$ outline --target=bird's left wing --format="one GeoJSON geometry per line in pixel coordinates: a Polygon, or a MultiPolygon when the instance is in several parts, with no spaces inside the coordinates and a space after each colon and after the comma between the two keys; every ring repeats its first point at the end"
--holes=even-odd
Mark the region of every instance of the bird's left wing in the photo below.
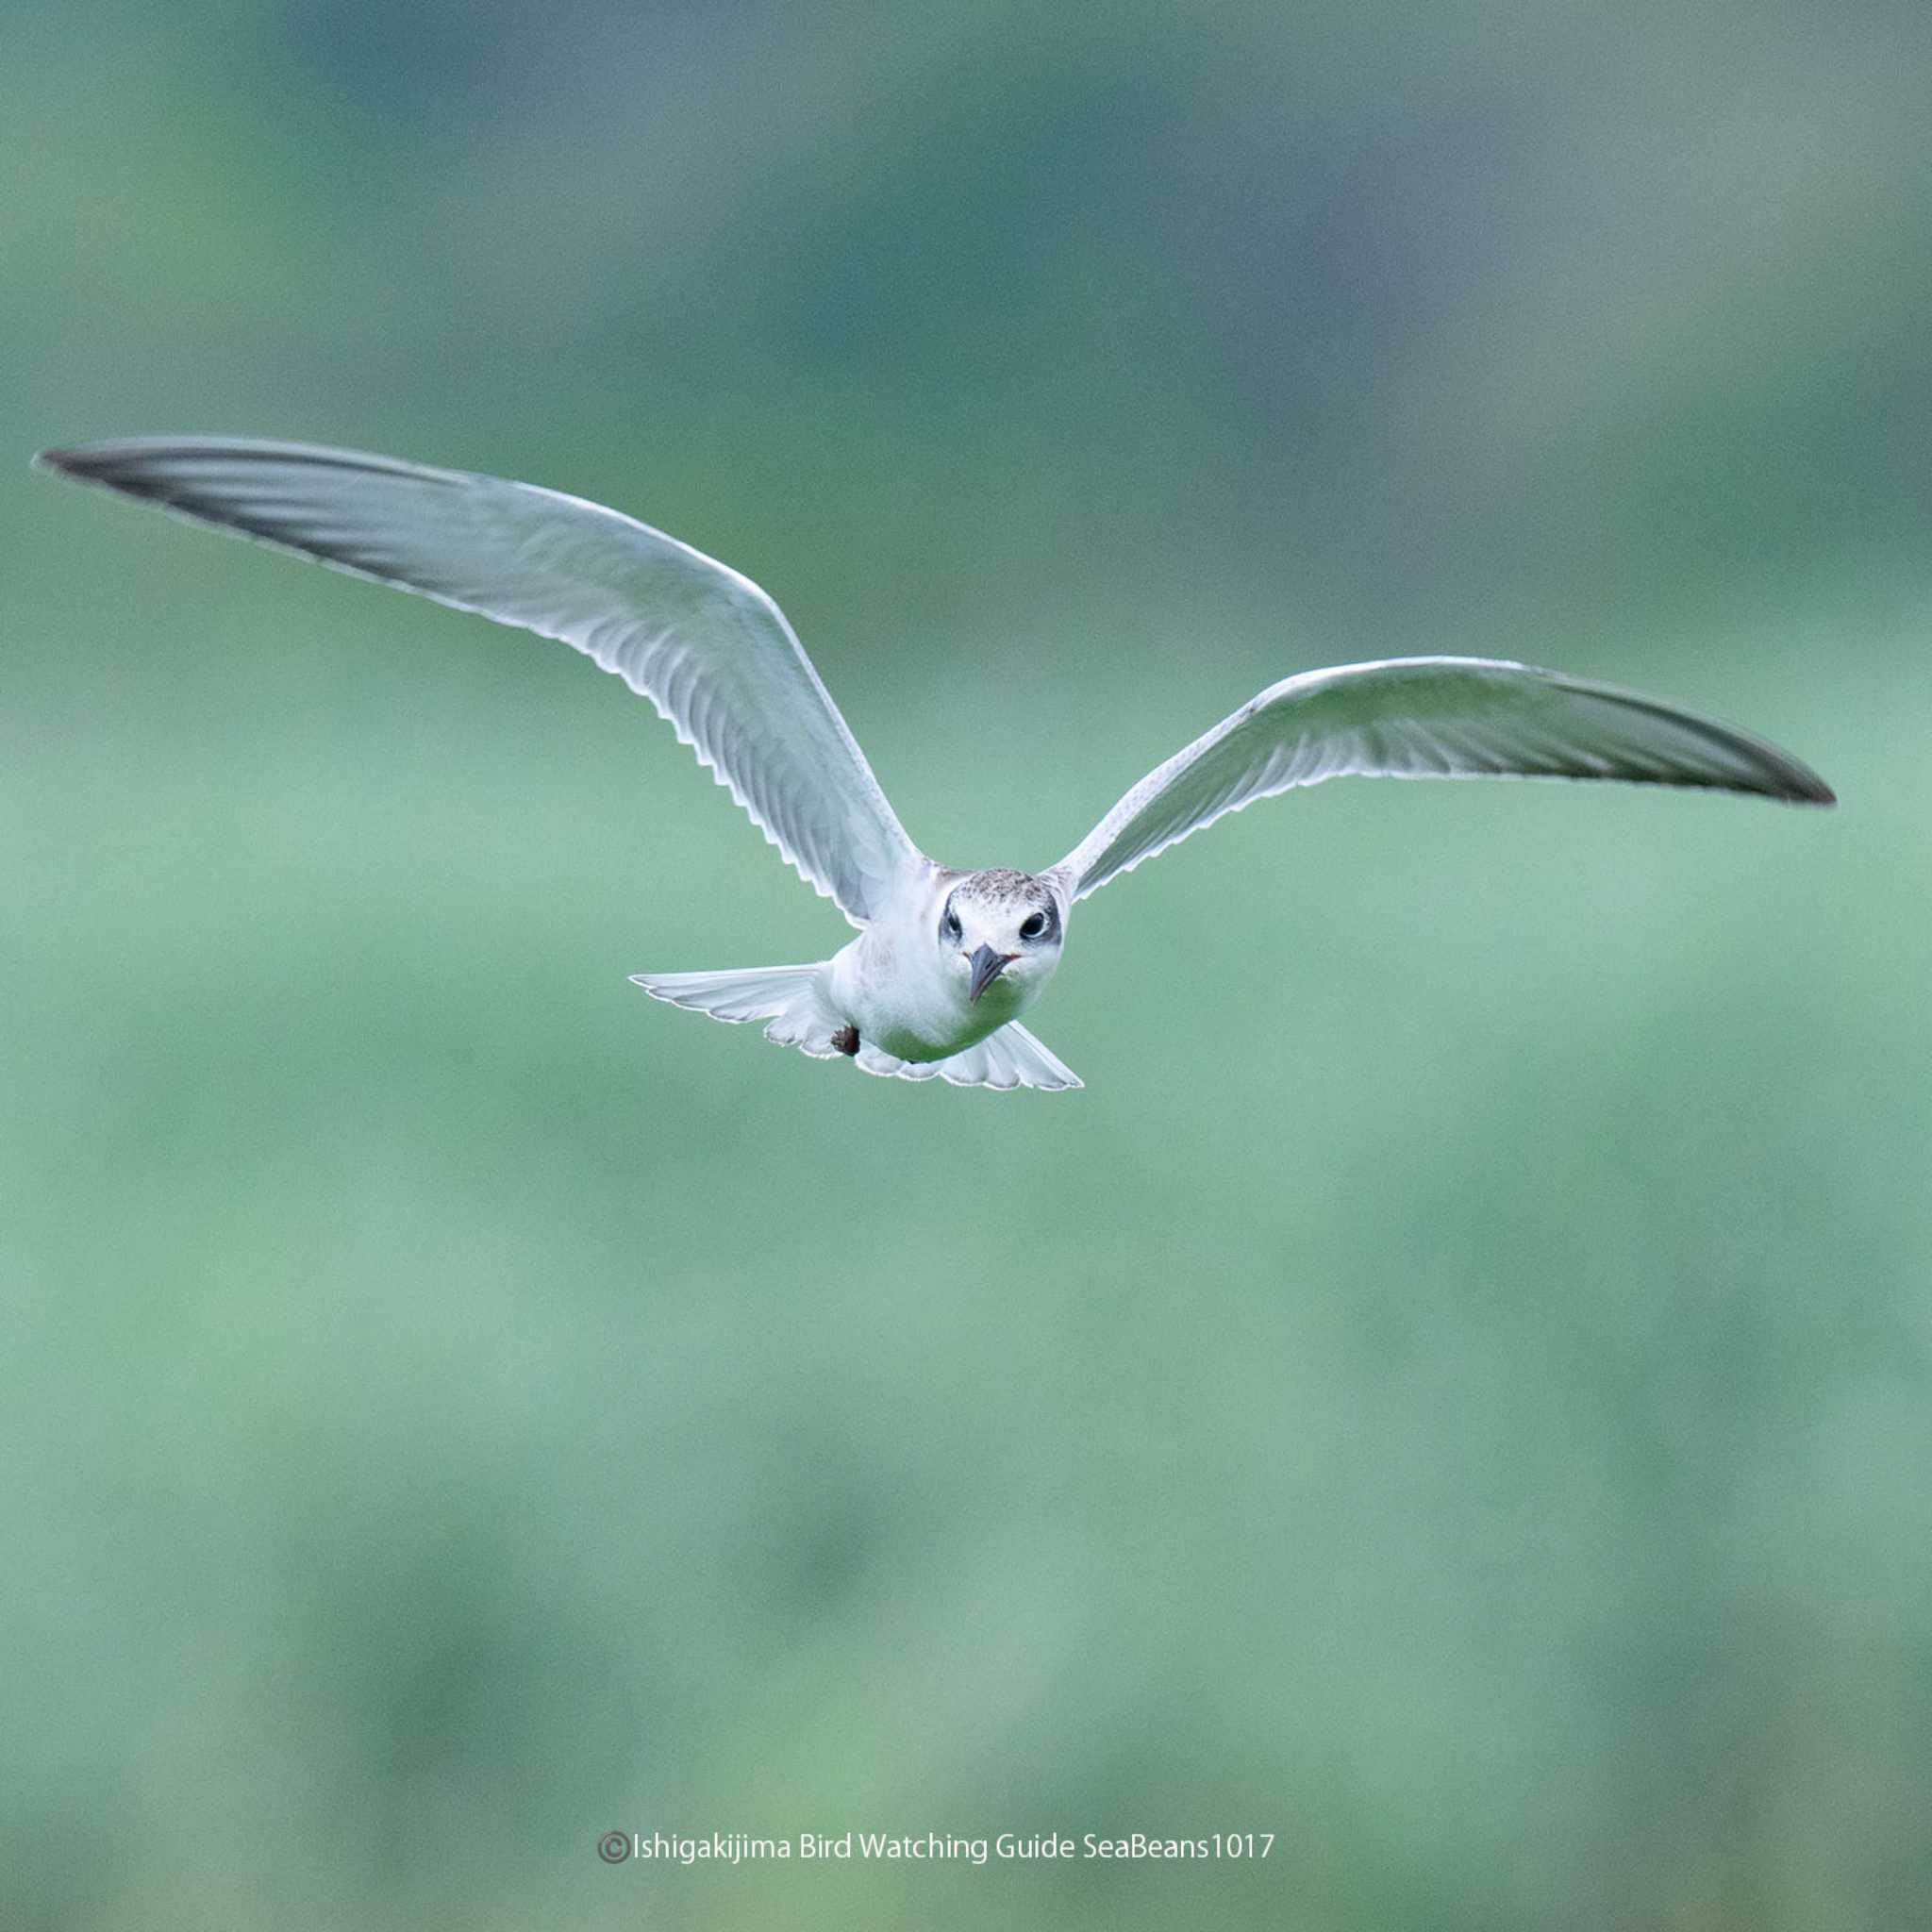
{"type": "Polygon", "coordinates": [[[1611,780],[1726,790],[1822,806],[1836,802],[1829,787],[1803,762],[1762,740],[1645,697],[1514,663],[1475,658],[1424,658],[1321,670],[1287,679],[1266,691],[1144,777],[1053,871],[1073,899],[1083,896],[1220,817],[1261,798],[1344,774],[1435,777],[1502,775],[1611,780]]]}
{"type": "Polygon", "coordinates": [[[352,452],[258,441],[148,438],[46,451],[38,460],[52,469],[350,572],[569,643],[647,697],[801,874],[857,923],[875,916],[908,871],[924,864],[782,612],[756,584],[674,539],[605,507],[542,488],[352,452]]]}

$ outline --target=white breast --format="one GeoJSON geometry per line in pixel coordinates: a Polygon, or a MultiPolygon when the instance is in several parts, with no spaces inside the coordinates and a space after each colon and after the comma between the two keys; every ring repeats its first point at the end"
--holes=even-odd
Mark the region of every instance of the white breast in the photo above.
{"type": "Polygon", "coordinates": [[[915,930],[908,922],[874,924],[858,937],[832,960],[833,1000],[862,1041],[902,1059],[924,1061],[951,1058],[1016,1017],[1028,1002],[1024,989],[1001,979],[989,986],[977,1004],[968,1003],[964,978],[945,973],[941,952],[923,921],[915,930]]]}

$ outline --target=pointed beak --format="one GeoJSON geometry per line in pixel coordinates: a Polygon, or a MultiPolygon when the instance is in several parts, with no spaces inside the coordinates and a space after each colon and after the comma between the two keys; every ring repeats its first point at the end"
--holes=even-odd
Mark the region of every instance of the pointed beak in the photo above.
{"type": "Polygon", "coordinates": [[[981,944],[970,958],[971,978],[968,1003],[976,1004],[984,991],[1016,955],[997,953],[989,945],[981,944]]]}

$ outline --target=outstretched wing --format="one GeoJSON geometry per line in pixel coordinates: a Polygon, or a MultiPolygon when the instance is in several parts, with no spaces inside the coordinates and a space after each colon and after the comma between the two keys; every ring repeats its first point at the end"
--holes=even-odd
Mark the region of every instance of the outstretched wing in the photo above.
{"type": "Polygon", "coordinates": [[[874,916],[907,869],[923,863],[782,612],[757,585],[677,541],[606,508],[546,489],[347,451],[258,441],[151,438],[46,451],[38,460],[58,471],[359,575],[567,642],[648,698],[802,875],[858,923],[874,916]]]}
{"type": "Polygon", "coordinates": [[[1834,804],[1832,790],[1800,760],[1759,739],[1639,695],[1522,665],[1480,658],[1424,658],[1329,669],[1294,676],[1267,690],[1147,775],[1054,871],[1076,899],[1217,819],[1263,797],[1344,774],[1422,777],[1517,776],[1602,779],[1728,790],[1818,805],[1834,804]]]}

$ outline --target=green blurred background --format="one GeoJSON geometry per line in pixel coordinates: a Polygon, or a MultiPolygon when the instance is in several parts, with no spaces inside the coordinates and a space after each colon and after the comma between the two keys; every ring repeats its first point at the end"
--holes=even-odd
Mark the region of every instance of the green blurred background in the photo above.
{"type": "Polygon", "coordinates": [[[8,1928],[800,1926],[1848,1928],[1932,1923],[1927,887],[1932,27],[1920,5],[1072,8],[117,0],[7,11],[1,69],[0,1425],[1,1920],[8,1928]],[[751,573],[785,604],[915,838],[950,863],[1048,863],[1145,769],[1268,681],[1307,666],[1431,649],[1517,656],[1673,696],[1787,742],[1840,787],[1839,814],[1599,787],[1334,785],[1256,808],[1084,906],[1037,1030],[1089,1083],[1064,1099],[879,1083],[645,1002],[627,973],[817,958],[844,936],[644,707],[567,651],[169,524],[26,471],[42,443],[169,429],[310,438],[523,476],[620,505],[751,573]],[[1265,1865],[605,1868],[601,1832],[1276,1832],[1265,1865]]]}

